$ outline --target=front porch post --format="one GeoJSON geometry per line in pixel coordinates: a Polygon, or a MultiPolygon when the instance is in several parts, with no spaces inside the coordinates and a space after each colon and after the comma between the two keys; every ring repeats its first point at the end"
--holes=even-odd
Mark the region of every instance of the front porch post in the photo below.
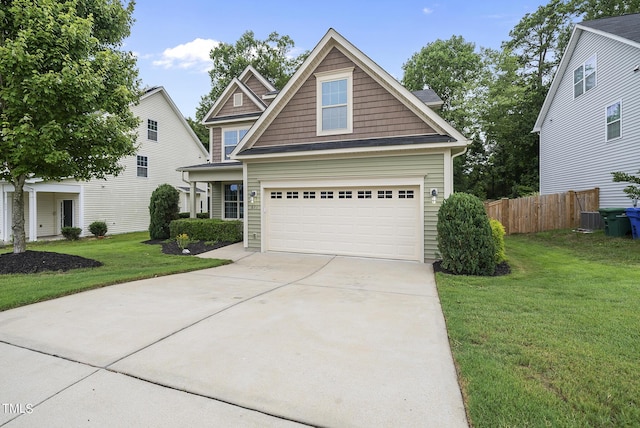
{"type": "Polygon", "coordinates": [[[29,191],[29,241],[33,242],[37,241],[37,232],[38,230],[37,226],[38,222],[37,213],[37,192],[35,188],[31,188],[29,191]]]}
{"type": "Polygon", "coordinates": [[[196,185],[197,183],[191,180],[190,185],[189,201],[190,209],[190,218],[196,218],[197,195],[196,190],[196,185]]]}

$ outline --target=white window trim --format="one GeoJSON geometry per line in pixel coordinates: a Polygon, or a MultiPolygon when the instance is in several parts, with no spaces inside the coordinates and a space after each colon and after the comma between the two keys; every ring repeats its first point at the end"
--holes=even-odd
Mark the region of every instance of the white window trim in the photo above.
{"type": "Polygon", "coordinates": [[[572,88],[573,94],[574,99],[578,98],[583,95],[585,95],[588,91],[597,87],[598,80],[598,76],[597,69],[598,69],[597,62],[597,53],[590,56],[583,62],[578,66],[573,69],[572,78],[572,82],[575,72],[578,68],[582,68],[583,76],[581,80],[582,88],[582,94],[575,96],[575,88],[576,82],[573,82],[572,88]],[[586,71],[586,65],[592,57],[594,61],[594,69],[593,74],[595,74],[595,81],[594,86],[588,89],[586,87],[586,82],[587,78],[586,71]]]}
{"type": "Polygon", "coordinates": [[[235,93],[233,96],[233,107],[241,107],[243,104],[243,95],[240,91],[240,93],[235,93]]]}
{"type": "Polygon", "coordinates": [[[146,127],[147,135],[147,140],[150,141],[158,142],[159,140],[159,122],[156,120],[148,118],[147,121],[147,129],[146,127]],[[154,140],[149,138],[149,130],[150,132],[149,124],[150,126],[149,121],[151,121],[155,122],[156,126],[156,131],[155,129],[156,135],[156,139],[154,140]]]}
{"type": "Polygon", "coordinates": [[[604,109],[605,117],[605,122],[604,126],[605,130],[605,142],[614,141],[623,138],[623,103],[621,98],[617,100],[606,104],[604,109]],[[618,120],[620,123],[620,135],[616,137],[612,138],[608,138],[608,125],[610,124],[607,119],[607,109],[612,106],[619,103],[620,105],[620,119],[618,120]]]}
{"type": "Polygon", "coordinates": [[[344,134],[353,133],[353,73],[354,67],[349,68],[315,73],[316,81],[316,113],[317,136],[344,134]],[[347,129],[322,130],[322,83],[343,79],[347,79],[347,129]]]}
{"type": "Polygon", "coordinates": [[[136,163],[136,178],[143,179],[148,179],[149,177],[149,168],[150,158],[148,155],[142,154],[136,154],[136,159],[135,157],[136,163]],[[147,175],[145,177],[138,175],[138,167],[139,169],[138,162],[138,157],[142,157],[146,158],[147,164],[145,168],[146,168],[147,175]]]}
{"type": "Polygon", "coordinates": [[[244,183],[240,182],[232,181],[234,182],[222,182],[222,209],[221,218],[224,220],[238,220],[243,221],[244,217],[244,208],[245,204],[244,197],[244,192],[245,188],[244,183]],[[240,191],[238,195],[242,198],[242,200],[232,201],[227,201],[225,189],[227,185],[237,185],[242,187],[242,191],[240,191]],[[232,202],[236,203],[238,210],[238,217],[234,218],[226,217],[226,202],[232,202]],[[242,209],[240,208],[240,204],[242,204],[242,209]]]}
{"type": "MultiPolygon", "coordinates": [[[[250,127],[245,126],[242,126],[238,127],[230,127],[222,128],[221,133],[221,162],[235,162],[231,159],[226,159],[225,156],[225,133],[228,132],[235,131],[236,133],[239,131],[244,130],[248,131],[250,127]]],[[[242,138],[238,138],[237,144],[239,144],[242,138]]]]}

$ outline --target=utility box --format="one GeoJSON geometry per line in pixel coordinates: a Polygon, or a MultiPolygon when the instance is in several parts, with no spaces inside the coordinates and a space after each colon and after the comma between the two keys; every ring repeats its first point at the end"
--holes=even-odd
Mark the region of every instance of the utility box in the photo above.
{"type": "Polygon", "coordinates": [[[598,210],[604,222],[605,235],[612,237],[623,237],[631,234],[631,227],[629,219],[626,214],[626,208],[602,208],[598,210]]]}
{"type": "Polygon", "coordinates": [[[583,229],[588,229],[595,230],[604,228],[604,222],[602,217],[599,212],[584,212],[584,211],[580,213],[580,227],[583,229]]]}

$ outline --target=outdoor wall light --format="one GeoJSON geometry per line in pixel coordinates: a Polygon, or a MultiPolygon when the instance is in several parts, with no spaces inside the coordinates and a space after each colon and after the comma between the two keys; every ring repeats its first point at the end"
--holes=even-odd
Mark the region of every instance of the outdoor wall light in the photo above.
{"type": "Polygon", "coordinates": [[[255,190],[250,192],[250,203],[254,204],[254,199],[257,194],[257,193],[255,190]]]}
{"type": "Polygon", "coordinates": [[[431,188],[431,192],[432,200],[431,198],[432,204],[435,204],[437,199],[438,192],[437,189],[433,188],[432,190],[431,188]]]}

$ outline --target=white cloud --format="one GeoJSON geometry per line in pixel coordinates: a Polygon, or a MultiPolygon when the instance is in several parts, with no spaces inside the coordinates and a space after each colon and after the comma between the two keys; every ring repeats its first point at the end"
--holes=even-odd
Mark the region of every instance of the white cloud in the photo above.
{"type": "Polygon", "coordinates": [[[425,15],[429,15],[429,14],[433,13],[433,9],[427,8],[429,7],[424,7],[422,11],[425,15]]]}
{"type": "Polygon", "coordinates": [[[159,60],[153,61],[153,65],[167,69],[175,68],[186,69],[196,69],[197,71],[204,72],[209,70],[211,66],[211,61],[209,55],[212,49],[219,45],[220,42],[210,39],[205,39],[197,38],[192,41],[170,48],[165,49],[159,60]]]}

